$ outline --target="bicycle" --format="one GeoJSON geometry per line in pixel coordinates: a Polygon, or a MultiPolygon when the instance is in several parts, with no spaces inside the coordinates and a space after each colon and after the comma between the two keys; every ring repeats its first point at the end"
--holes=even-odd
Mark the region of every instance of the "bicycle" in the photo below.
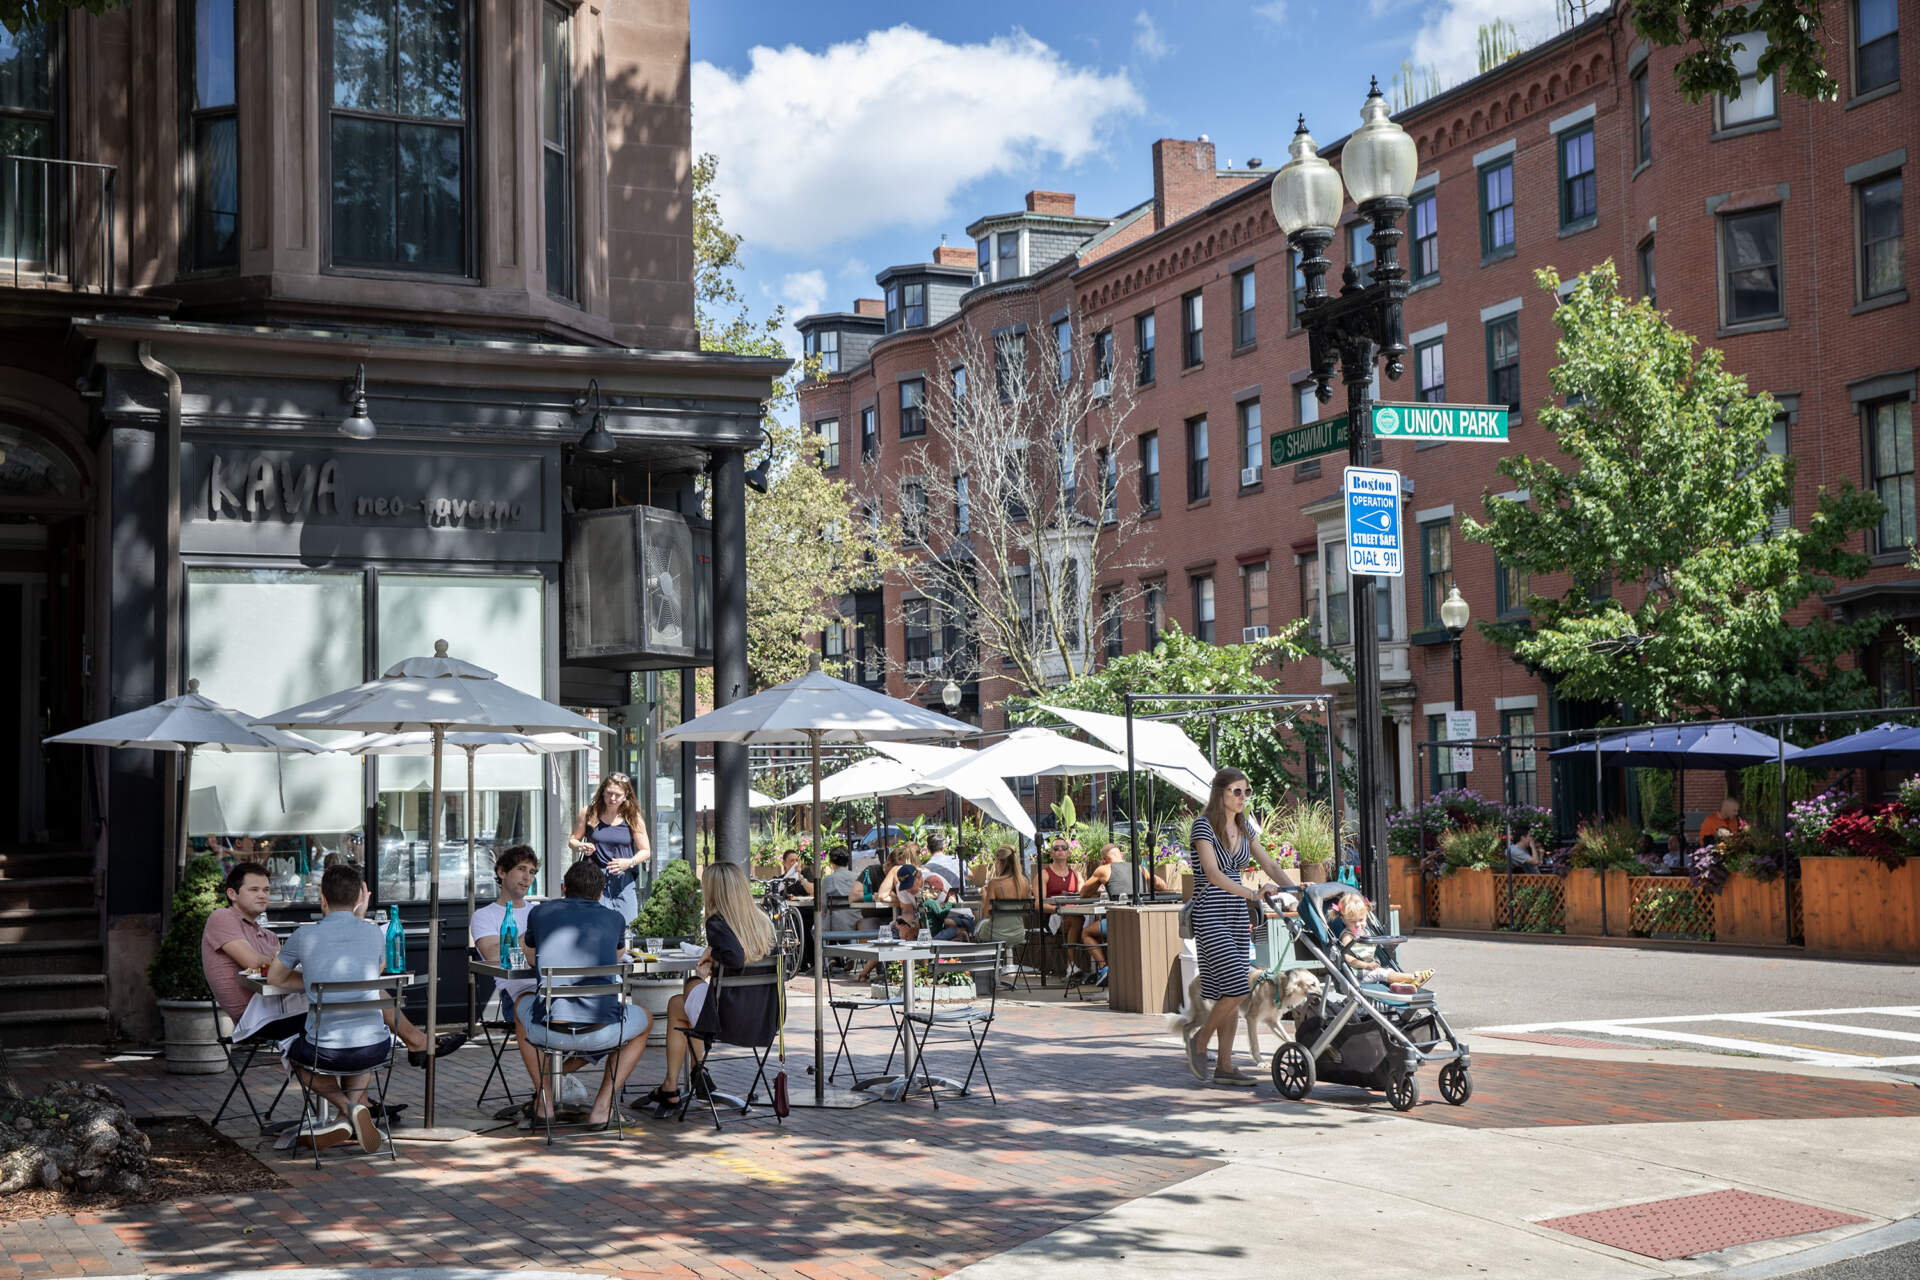
{"type": "Polygon", "coordinates": [[[792,975],[798,972],[804,958],[805,935],[801,908],[787,899],[793,888],[792,882],[782,878],[752,881],[761,890],[758,900],[760,908],[771,920],[774,932],[774,949],[783,957],[785,974],[792,975]]]}

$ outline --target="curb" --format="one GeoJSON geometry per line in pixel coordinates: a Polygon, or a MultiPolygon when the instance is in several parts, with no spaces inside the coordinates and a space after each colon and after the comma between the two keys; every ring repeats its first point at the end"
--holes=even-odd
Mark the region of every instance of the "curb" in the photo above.
{"type": "Polygon", "coordinates": [[[1826,951],[1811,951],[1799,946],[1717,943],[1670,939],[1548,934],[1514,931],[1458,930],[1429,926],[1404,931],[1409,938],[1492,941],[1552,946],[1592,946],[1721,955],[1851,963],[1897,967],[1912,967],[1920,962],[1914,957],[1890,957],[1826,951]]]}
{"type": "Polygon", "coordinates": [[[1704,1280],[1766,1280],[1869,1255],[1920,1239],[1920,1218],[1908,1218],[1808,1249],[1707,1274],[1704,1280]]]}

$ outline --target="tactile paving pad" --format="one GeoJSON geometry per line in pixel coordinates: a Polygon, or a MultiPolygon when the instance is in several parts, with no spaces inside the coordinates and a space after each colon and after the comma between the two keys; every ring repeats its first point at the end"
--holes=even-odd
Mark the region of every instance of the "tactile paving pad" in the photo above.
{"type": "Polygon", "coordinates": [[[1759,1241],[1798,1235],[1866,1221],[1862,1218],[1801,1203],[1735,1190],[1724,1190],[1544,1220],[1537,1224],[1633,1253],[1659,1259],[1676,1259],[1759,1241]]]}

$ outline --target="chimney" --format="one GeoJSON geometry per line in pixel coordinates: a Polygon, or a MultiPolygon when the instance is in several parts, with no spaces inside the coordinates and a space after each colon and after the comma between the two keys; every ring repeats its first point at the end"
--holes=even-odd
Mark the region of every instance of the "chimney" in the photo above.
{"type": "Polygon", "coordinates": [[[1034,190],[1027,193],[1024,201],[1027,212],[1063,216],[1073,216],[1075,211],[1075,197],[1073,193],[1034,190]]]}
{"type": "Polygon", "coordinates": [[[939,266],[973,268],[977,266],[977,254],[975,248],[969,247],[948,246],[944,243],[934,250],[933,262],[939,266]]]}
{"type": "Polygon", "coordinates": [[[1220,193],[1215,186],[1216,161],[1214,144],[1203,136],[1197,140],[1162,139],[1155,141],[1152,147],[1156,230],[1162,229],[1208,204],[1220,193]]]}
{"type": "Polygon", "coordinates": [[[854,314],[861,316],[884,317],[885,311],[883,299],[863,298],[855,300],[854,307],[854,314]]]}

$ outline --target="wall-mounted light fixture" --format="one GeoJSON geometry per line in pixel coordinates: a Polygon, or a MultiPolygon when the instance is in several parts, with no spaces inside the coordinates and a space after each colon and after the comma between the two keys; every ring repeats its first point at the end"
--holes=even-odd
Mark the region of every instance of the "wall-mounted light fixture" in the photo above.
{"type": "Polygon", "coordinates": [[[378,434],[375,425],[368,415],[368,403],[364,364],[356,365],[356,376],[343,387],[343,397],[350,407],[347,415],[340,423],[337,429],[344,436],[359,440],[370,440],[378,434]]]}
{"type": "Polygon", "coordinates": [[[578,441],[577,448],[584,453],[599,455],[611,454],[617,449],[617,441],[607,427],[606,420],[607,415],[602,405],[597,379],[591,379],[587,395],[575,400],[574,405],[575,415],[585,412],[591,405],[593,416],[589,428],[578,441]]]}

